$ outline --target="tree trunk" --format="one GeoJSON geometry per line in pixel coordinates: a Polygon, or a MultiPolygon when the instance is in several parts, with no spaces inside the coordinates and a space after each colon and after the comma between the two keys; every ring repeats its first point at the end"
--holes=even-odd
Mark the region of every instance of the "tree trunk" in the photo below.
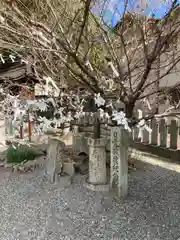
{"type": "Polygon", "coordinates": [[[132,118],[133,116],[133,112],[135,104],[133,103],[127,103],[129,104],[125,104],[125,113],[127,118],[132,118]]]}

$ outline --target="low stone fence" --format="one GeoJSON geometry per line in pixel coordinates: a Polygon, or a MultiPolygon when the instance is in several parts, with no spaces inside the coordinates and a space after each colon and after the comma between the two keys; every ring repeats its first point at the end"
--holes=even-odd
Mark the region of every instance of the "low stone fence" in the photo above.
{"type": "Polygon", "coordinates": [[[176,118],[172,119],[165,118],[161,118],[159,119],[154,119],[148,122],[149,127],[152,129],[152,132],[150,133],[145,130],[142,132],[142,136],[140,139],[138,135],[139,131],[136,127],[133,131],[133,138],[132,147],[141,151],[150,153],[158,156],[163,158],[167,158],[171,160],[172,161],[179,161],[180,157],[180,123],[179,119],[176,118]]]}
{"type": "MultiPolygon", "coordinates": [[[[150,135],[146,130],[142,130],[142,139],[139,139],[138,134],[139,129],[134,128],[132,132],[130,133],[119,126],[109,126],[105,124],[101,124],[101,136],[99,140],[104,141],[104,146],[100,146],[97,142],[97,146],[89,144],[90,140],[94,137],[93,131],[94,131],[93,127],[83,127],[77,128],[73,135],[73,148],[76,153],[84,152],[89,155],[90,163],[95,167],[91,167],[89,171],[90,176],[92,176],[91,172],[97,172],[97,166],[101,166],[101,170],[104,163],[104,159],[101,157],[105,156],[105,161],[109,160],[110,166],[110,189],[116,189],[118,197],[122,197],[126,196],[127,192],[128,182],[127,184],[128,168],[128,153],[133,158],[138,158],[139,160],[139,155],[144,156],[143,154],[149,154],[150,157],[156,159],[156,155],[162,159],[166,159],[172,161],[179,161],[180,151],[177,144],[178,142],[178,130],[179,128],[177,124],[174,120],[171,121],[169,126],[167,128],[163,119],[161,119],[156,126],[151,125],[152,132],[150,135]],[[164,137],[170,134],[170,144],[168,148],[167,140],[168,139],[164,137]],[[102,160],[101,164],[97,162],[102,160]],[[102,153],[104,150],[104,155],[102,153]]],[[[99,171],[96,175],[101,174],[99,171]]],[[[96,182],[97,178],[93,181],[96,182]]]]}
{"type": "MultiPolygon", "coordinates": [[[[130,144],[131,147],[144,152],[148,152],[163,158],[168,158],[173,161],[179,161],[180,157],[180,124],[179,120],[175,119],[170,119],[170,120],[163,118],[161,119],[152,119],[154,120],[148,122],[149,127],[152,129],[152,132],[150,133],[145,130],[143,130],[142,134],[142,138],[138,137],[139,133],[139,129],[135,127],[134,128],[132,132],[132,140],[130,144]]],[[[110,152],[110,135],[111,135],[110,131],[111,127],[105,124],[101,124],[101,137],[105,137],[107,138],[107,142],[106,147],[107,152],[110,152]]],[[[93,127],[83,127],[79,128],[79,134],[85,134],[86,137],[91,136],[93,133],[93,127]]],[[[84,143],[87,147],[87,144],[85,139],[84,143]]],[[[85,152],[88,152],[87,148],[86,146],[85,152]]]]}

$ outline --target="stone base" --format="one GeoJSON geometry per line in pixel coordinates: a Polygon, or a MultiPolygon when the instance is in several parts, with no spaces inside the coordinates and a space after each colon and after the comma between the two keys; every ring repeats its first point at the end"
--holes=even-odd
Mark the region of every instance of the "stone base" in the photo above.
{"type": "Polygon", "coordinates": [[[87,178],[84,184],[84,186],[88,189],[92,191],[107,192],[108,192],[110,188],[108,183],[106,184],[95,184],[97,185],[91,184],[88,180],[88,178],[87,178]]]}

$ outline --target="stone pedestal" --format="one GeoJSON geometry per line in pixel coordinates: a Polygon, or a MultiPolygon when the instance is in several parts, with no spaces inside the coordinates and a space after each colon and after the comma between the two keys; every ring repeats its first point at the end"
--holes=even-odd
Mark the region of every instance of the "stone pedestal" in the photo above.
{"type": "Polygon", "coordinates": [[[102,138],[98,139],[88,138],[89,152],[89,177],[88,182],[93,185],[100,185],[107,184],[107,180],[106,161],[106,152],[105,148],[106,144],[106,139],[102,138]]]}
{"type": "Polygon", "coordinates": [[[122,127],[116,126],[118,127],[112,127],[111,130],[111,163],[110,184],[110,189],[120,198],[126,197],[126,196],[128,192],[128,153],[129,137],[129,133],[122,127]]]}

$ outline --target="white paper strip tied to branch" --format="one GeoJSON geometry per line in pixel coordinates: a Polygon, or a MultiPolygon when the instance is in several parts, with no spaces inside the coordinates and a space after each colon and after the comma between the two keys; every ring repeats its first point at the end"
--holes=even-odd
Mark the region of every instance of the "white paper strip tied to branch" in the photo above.
{"type": "Polygon", "coordinates": [[[26,63],[24,64],[28,64],[28,61],[21,59],[21,64],[26,63]]]}
{"type": "Polygon", "coordinates": [[[67,114],[66,119],[67,124],[68,123],[72,121],[73,120],[72,113],[69,111],[67,114]]]}
{"type": "Polygon", "coordinates": [[[131,128],[129,127],[127,118],[125,117],[125,113],[121,111],[120,112],[114,111],[112,114],[113,119],[112,117],[113,122],[114,121],[117,121],[117,125],[123,125],[125,129],[129,131],[130,132],[131,132],[131,128]]]}
{"type": "Polygon", "coordinates": [[[140,101],[144,103],[147,105],[147,106],[149,110],[153,110],[152,109],[148,99],[145,97],[145,98],[140,101]]]}
{"type": "Polygon", "coordinates": [[[46,111],[47,111],[47,103],[45,101],[41,100],[37,102],[36,105],[37,107],[41,112],[46,111]]]}
{"type": "Polygon", "coordinates": [[[81,117],[85,115],[85,113],[83,112],[76,112],[74,116],[74,120],[75,118],[76,120],[81,118],[81,117]]]}
{"type": "Polygon", "coordinates": [[[9,55],[10,60],[11,58],[12,63],[14,63],[15,62],[16,56],[13,55],[9,55]]]}
{"type": "Polygon", "coordinates": [[[34,107],[42,112],[45,111],[47,111],[47,106],[48,108],[47,102],[46,104],[45,100],[41,99],[43,100],[28,100],[26,101],[28,106],[30,106],[34,105],[34,107]]]}
{"type": "Polygon", "coordinates": [[[104,110],[100,108],[99,111],[99,115],[100,119],[103,119],[104,117],[104,110]]]}
{"type": "Polygon", "coordinates": [[[5,19],[4,17],[0,15],[0,23],[4,23],[5,19]]]}
{"type": "Polygon", "coordinates": [[[89,60],[87,60],[86,64],[84,65],[89,66],[90,70],[93,71],[93,68],[89,60]]]}
{"type": "Polygon", "coordinates": [[[39,117],[38,119],[40,122],[40,127],[42,130],[42,132],[46,132],[47,130],[52,128],[51,125],[52,121],[51,121],[44,117],[39,117]]]}
{"type": "Polygon", "coordinates": [[[109,61],[108,66],[110,66],[113,72],[115,77],[119,77],[119,74],[112,62],[110,62],[109,61]]]}
{"type": "Polygon", "coordinates": [[[29,121],[32,122],[33,122],[35,118],[34,117],[30,112],[29,117],[29,121]]]}
{"type": "Polygon", "coordinates": [[[1,53],[0,55],[0,59],[3,64],[5,64],[5,61],[1,53]]]}
{"type": "Polygon", "coordinates": [[[139,129],[138,138],[142,139],[143,137],[143,131],[145,130],[149,132],[150,134],[152,131],[152,129],[147,126],[144,119],[140,120],[140,121],[137,125],[137,126],[139,129]]]}
{"type": "Polygon", "coordinates": [[[105,101],[100,95],[100,93],[96,94],[95,93],[94,101],[95,99],[95,103],[98,107],[103,106],[105,105],[105,101]]]}

